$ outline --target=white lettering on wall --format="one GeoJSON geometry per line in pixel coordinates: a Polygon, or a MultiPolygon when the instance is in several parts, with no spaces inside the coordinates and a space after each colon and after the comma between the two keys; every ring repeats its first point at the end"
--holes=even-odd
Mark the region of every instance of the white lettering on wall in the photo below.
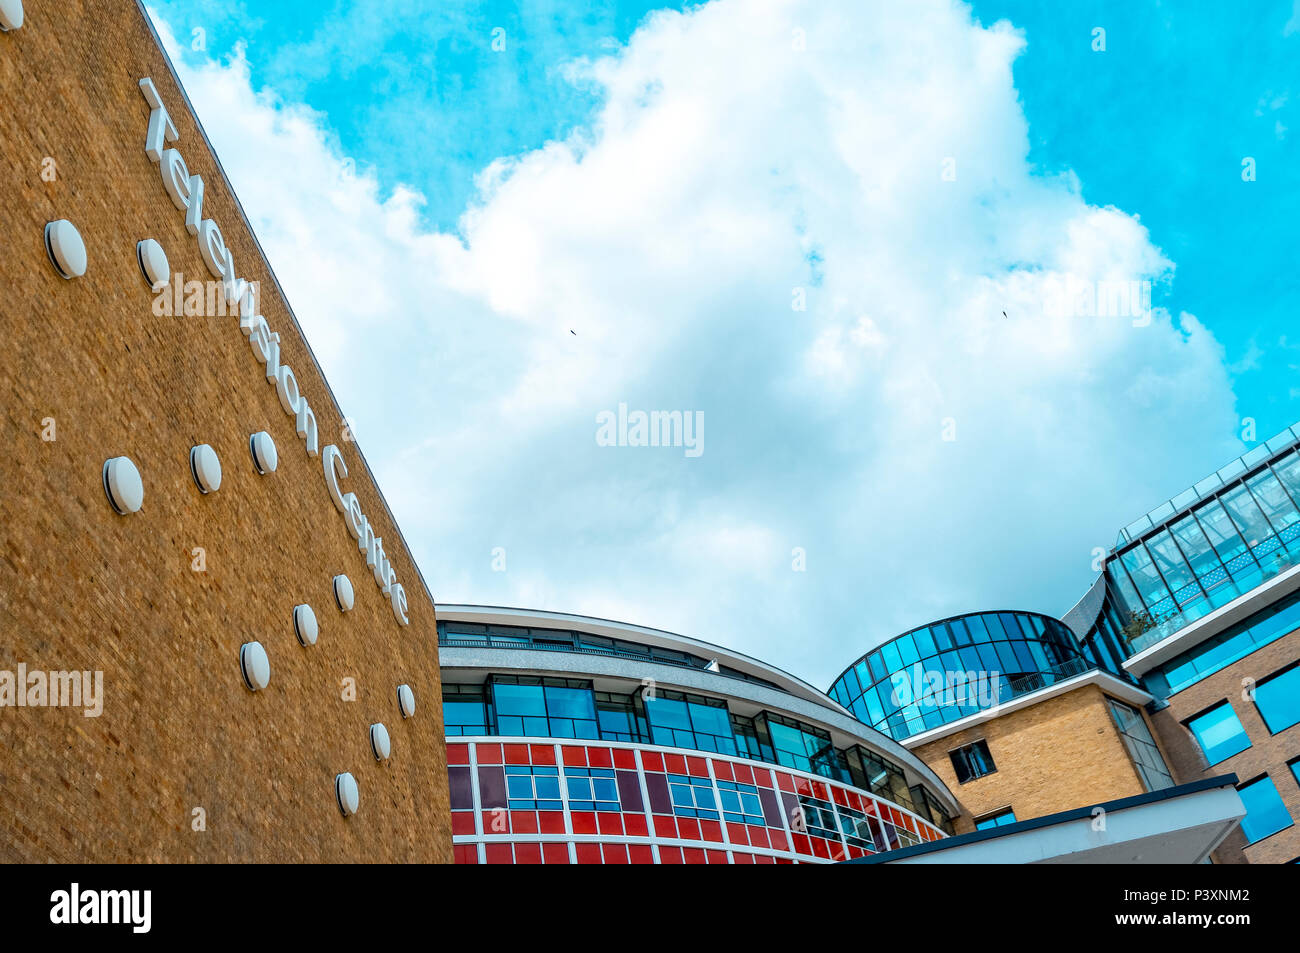
{"type": "Polygon", "coordinates": [[[265,366],[265,379],[273,385],[284,413],[294,418],[295,430],[309,456],[321,456],[328,493],[363,555],[377,586],[390,602],[394,617],[402,626],[409,625],[407,598],[383,550],[383,540],[376,536],[354,492],[342,493],[338,479],[348,477],[348,469],[337,446],[331,444],[320,450],[317,418],[301,391],[294,371],[281,361],[280,335],[272,331],[260,311],[254,284],[236,276],[233,257],[215,220],[203,217],[204,183],[200,175],[191,174],[179,150],[167,145],[179,139],[179,133],[150,77],[139,80],[140,89],[151,110],[146,136],[145,152],[158,166],[163,186],[176,208],[184,212],[187,231],[197,239],[201,257],[212,276],[222,282],[222,291],[256,359],[265,366]]]}

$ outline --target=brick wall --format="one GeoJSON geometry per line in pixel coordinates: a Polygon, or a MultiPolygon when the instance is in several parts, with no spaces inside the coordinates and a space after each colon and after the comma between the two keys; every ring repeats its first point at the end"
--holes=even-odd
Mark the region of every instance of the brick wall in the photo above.
{"type": "MultiPolygon", "coordinates": [[[[1300,787],[1286,762],[1300,756],[1300,724],[1272,735],[1253,702],[1243,696],[1249,678],[1258,682],[1300,658],[1300,630],[1259,649],[1245,658],[1171,696],[1168,706],[1152,715],[1152,722],[1181,781],[1189,781],[1234,772],[1242,783],[1268,773],[1293,819],[1300,820],[1300,787]],[[1198,744],[1183,723],[1224,700],[1228,700],[1250,739],[1251,747],[1210,767],[1198,744]]],[[[1300,856],[1300,828],[1292,826],[1249,846],[1240,830],[1233,831],[1213,856],[1218,863],[1286,863],[1300,856]]]]}
{"type": "Polygon", "coordinates": [[[1096,685],[1088,685],[911,749],[929,765],[957,796],[965,812],[955,825],[958,833],[974,830],[974,818],[1010,807],[1019,821],[1143,793],[1143,786],[1106,703],[1106,696],[1096,685]],[[959,785],[948,752],[981,739],[986,741],[997,772],[959,785]]]}
{"type": "Polygon", "coordinates": [[[28,3],[23,28],[0,36],[0,146],[5,197],[0,204],[0,329],[0,669],[101,670],[106,699],[98,719],[69,708],[0,708],[0,861],[450,861],[451,845],[434,608],[356,444],[342,441],[342,418],[136,3],[28,3]],[[410,601],[410,627],[400,628],[329,496],[319,457],[309,456],[232,317],[157,317],[135,256],[136,241],[152,236],[185,277],[210,277],[144,146],[150,110],[136,84],[151,76],[181,133],[177,148],[206,185],[204,213],[219,223],[241,276],[261,281],[263,312],[318,419],[322,444],[338,443],[350,472],[342,489],[354,491],[384,544],[410,601]],[[55,273],[42,243],[45,223],[61,217],[77,225],[90,251],[87,275],[69,282],[55,273]],[[129,454],[142,472],[146,495],[141,512],[123,518],[110,508],[100,483],[105,459],[129,454]],[[188,450],[207,442],[220,454],[225,478],[218,493],[201,496],[189,473],[188,450]],[[269,687],[255,695],[242,685],[238,646],[254,638],[265,644],[273,668],[269,687]],[[248,434],[266,428],[279,447],[279,472],[260,477],[249,460],[248,434]],[[292,633],[291,608],[312,604],[322,625],[318,645],[302,649],[292,633]],[[333,800],[333,777],[350,770],[360,785],[360,813],[344,820],[333,800]],[[393,756],[382,766],[370,754],[366,728],[378,720],[390,728],[393,756]],[[356,589],[356,610],[343,615],[332,604],[331,578],[346,572],[356,589]],[[394,699],[399,682],[415,689],[418,713],[404,722],[394,699]],[[206,572],[192,571],[195,547],[205,550],[206,572]],[[355,679],[356,701],[344,701],[344,679],[355,679]],[[205,811],[206,831],[193,831],[195,808],[205,811]],[[56,440],[42,440],[45,418],[53,418],[56,440]]]}

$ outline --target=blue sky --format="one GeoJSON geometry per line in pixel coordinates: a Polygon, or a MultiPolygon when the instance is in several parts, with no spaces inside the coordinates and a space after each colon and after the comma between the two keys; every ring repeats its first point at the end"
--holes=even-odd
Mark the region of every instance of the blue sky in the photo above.
{"type": "Polygon", "coordinates": [[[1111,544],[1116,529],[1243,450],[1243,417],[1263,440],[1300,417],[1287,317],[1300,303],[1295,271],[1300,18],[1290,1],[1217,11],[1204,4],[731,2],[661,9],[645,3],[388,4],[378,19],[367,5],[174,0],[152,6],[191,96],[437,598],[602,613],[747,649],[823,685],[867,645],[932,618],[969,609],[1019,607],[1061,615],[1088,584],[1094,548],[1111,544]],[[595,417],[618,406],[703,412],[705,453],[597,445],[595,417]],[[1152,282],[1152,322],[1046,312],[1054,281],[1152,282]],[[322,207],[337,217],[328,230],[311,225],[322,207]],[[1256,180],[1242,181],[1244,158],[1254,158],[1256,180]]]}

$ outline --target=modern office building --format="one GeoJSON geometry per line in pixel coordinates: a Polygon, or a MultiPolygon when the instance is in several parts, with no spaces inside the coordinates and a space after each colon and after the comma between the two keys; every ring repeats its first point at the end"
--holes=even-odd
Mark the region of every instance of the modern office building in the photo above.
{"type": "Polygon", "coordinates": [[[1294,862],[1300,851],[1300,617],[1300,431],[1287,430],[1125,528],[1086,595],[1059,619],[1024,611],[979,611],[936,621],[890,638],[859,657],[823,694],[791,676],[726,649],[656,630],[569,615],[463,606],[440,608],[439,637],[445,684],[455,850],[457,862],[946,862],[1294,862]]]}
{"type": "Polygon", "coordinates": [[[5,1],[0,39],[0,143],[5,179],[1,208],[0,489],[0,862],[307,862],[451,860],[433,603],[356,442],[349,441],[340,410],[144,12],[136,2],[57,3],[5,1]]]}
{"type": "Polygon", "coordinates": [[[1261,444],[1121,530],[1102,573],[1069,618],[1091,660],[1133,680],[1153,696],[1149,717],[1175,779],[1186,782],[1213,775],[1235,773],[1248,814],[1214,857],[1219,862],[1288,863],[1300,857],[1300,711],[1300,430],[1298,425],[1261,444]]]}
{"type": "Polygon", "coordinates": [[[1300,433],[1289,428],[1124,528],[1093,585],[1061,621],[1018,612],[977,613],[931,623],[884,643],[862,657],[836,680],[829,693],[859,718],[900,741],[945,780],[964,807],[955,823],[958,831],[993,828],[1110,799],[1122,799],[1232,773],[1247,814],[1212,856],[1217,863],[1290,862],[1300,858],[1300,836],[1292,820],[1300,814],[1300,473],[1300,433]],[[986,691],[952,692],[959,688],[970,683],[986,691]]]}
{"type": "MultiPolygon", "coordinates": [[[[959,784],[889,735],[855,717],[852,708],[768,664],[723,648],[663,631],[582,616],[514,609],[445,605],[438,608],[455,858],[458,863],[815,863],[890,858],[920,863],[943,854],[946,840],[972,812],[954,793],[959,784]]],[[[1098,764],[1117,779],[1089,802],[1112,801],[1122,824],[1101,839],[1071,814],[1023,831],[1011,826],[1016,860],[1053,862],[1200,861],[1235,825],[1242,812],[1230,781],[1215,776],[1195,785],[1145,792],[1137,774],[1158,757],[1129,743],[1153,744],[1130,723],[1107,721],[1113,748],[1102,748],[1091,730],[1112,714],[1103,697],[1141,702],[1127,682],[1106,674],[1080,685],[1074,724],[1082,734],[1078,752],[1096,747],[1098,764]]],[[[1017,612],[1019,650],[1047,665],[1049,652],[1079,652],[1074,637],[1056,621],[1017,612]]],[[[1043,815],[1089,795],[1075,778],[1042,793],[1043,815]]],[[[1048,720],[1038,744],[1050,750],[1059,720],[1048,720]]],[[[1046,763],[1060,766],[1066,754],[1058,744],[1046,763]]]]}
{"type": "Polygon", "coordinates": [[[858,722],[849,711],[799,679],[739,653],[662,631],[573,615],[446,605],[438,610],[455,856],[460,863],[759,863],[830,862],[936,841],[949,832],[958,806],[950,791],[927,766],[898,743],[858,722]]]}

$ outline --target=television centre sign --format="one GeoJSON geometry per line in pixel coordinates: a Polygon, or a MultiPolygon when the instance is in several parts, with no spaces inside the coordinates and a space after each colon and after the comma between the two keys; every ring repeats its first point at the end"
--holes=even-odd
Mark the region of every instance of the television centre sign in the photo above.
{"type": "Polygon", "coordinates": [[[338,482],[349,474],[339,448],[333,444],[320,448],[316,415],[301,391],[292,368],[280,360],[280,334],[272,332],[259,310],[257,285],[237,276],[231,252],[216,221],[203,217],[204,183],[200,175],[190,173],[181,153],[172,144],[180,135],[150,77],[139,80],[139,88],[151,109],[145,147],[148,156],[159,168],[163,185],[176,208],[185,214],[186,230],[196,238],[206,268],[220,284],[220,293],[228,307],[227,313],[238,318],[239,326],[257,360],[264,366],[266,381],[274,386],[284,412],[295,420],[295,429],[309,456],[320,458],[329,495],[348,528],[400,626],[409,625],[407,597],[385,553],[382,538],[376,536],[354,492],[343,493],[338,482]]]}

